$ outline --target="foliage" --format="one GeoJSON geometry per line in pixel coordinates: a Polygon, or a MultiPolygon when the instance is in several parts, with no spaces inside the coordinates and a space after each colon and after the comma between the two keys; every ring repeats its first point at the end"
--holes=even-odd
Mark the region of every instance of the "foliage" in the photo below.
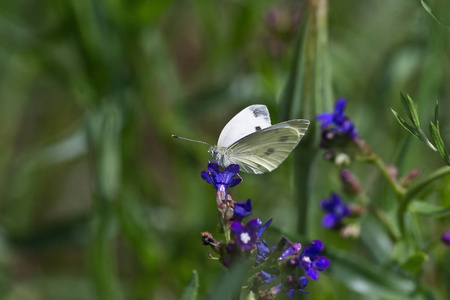
{"type": "Polygon", "coordinates": [[[438,0],[418,1],[398,0],[343,1],[316,1],[141,1],[46,0],[42,1],[4,0],[0,5],[0,245],[0,299],[178,299],[182,296],[201,299],[242,283],[239,278],[230,278],[221,265],[207,260],[207,249],[201,244],[200,231],[216,232],[216,204],[210,197],[211,188],[200,179],[208,154],[203,145],[184,143],[171,138],[171,134],[196,138],[214,144],[222,127],[239,109],[258,102],[268,106],[274,123],[285,119],[303,117],[312,121],[311,128],[293,155],[275,171],[261,176],[242,175],[244,181],[232,196],[238,199],[252,197],[254,214],[264,220],[275,218],[265,238],[273,246],[281,234],[293,241],[323,240],[330,267],[308,289],[314,299],[450,299],[449,247],[440,241],[443,233],[449,231],[450,179],[441,159],[448,165],[449,121],[449,1],[438,0]],[[320,158],[325,152],[319,149],[322,131],[314,121],[317,114],[331,112],[334,100],[343,97],[348,100],[346,112],[373,153],[360,153],[357,146],[341,147],[332,159],[351,164],[344,167],[359,180],[361,193],[350,194],[351,187],[342,180],[342,168],[320,158]],[[319,203],[333,192],[361,214],[340,218],[339,228],[327,229],[320,225],[325,214],[319,203]],[[410,136],[389,112],[390,106],[397,112],[405,100],[408,104],[403,125],[438,150],[439,157],[410,136]],[[419,125],[432,118],[429,138],[419,125]],[[419,169],[419,178],[410,172],[419,169]]]}

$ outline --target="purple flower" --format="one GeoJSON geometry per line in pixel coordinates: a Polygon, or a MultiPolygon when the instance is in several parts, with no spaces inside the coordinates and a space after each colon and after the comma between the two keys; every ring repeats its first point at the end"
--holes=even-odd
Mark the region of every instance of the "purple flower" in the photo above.
{"type": "Polygon", "coordinates": [[[262,226],[262,221],[258,218],[259,224],[259,228],[257,232],[257,233],[259,240],[256,244],[257,250],[256,262],[259,264],[263,263],[268,256],[269,256],[272,249],[270,249],[267,243],[264,239],[260,239],[263,233],[270,225],[273,219],[271,218],[263,225],[262,226]]]}
{"type": "Polygon", "coordinates": [[[273,219],[272,218],[270,219],[263,225],[262,226],[262,221],[259,219],[257,219],[259,223],[257,224],[259,224],[259,228],[257,232],[258,237],[261,238],[261,237],[265,230],[269,227],[272,222],[273,219]]]}
{"type": "Polygon", "coordinates": [[[446,232],[442,235],[442,237],[441,238],[442,242],[446,244],[446,245],[450,245],[450,231],[446,232]]]}
{"type": "Polygon", "coordinates": [[[272,249],[270,249],[267,243],[263,238],[262,240],[258,241],[256,245],[257,249],[256,260],[256,262],[258,265],[263,263],[267,258],[270,254],[272,249]]]}
{"type": "Polygon", "coordinates": [[[279,256],[278,261],[280,261],[287,257],[291,255],[297,255],[301,248],[302,247],[300,243],[293,243],[286,249],[284,251],[280,257],[279,256]]]}
{"type": "Polygon", "coordinates": [[[230,230],[235,236],[237,245],[244,250],[249,250],[254,248],[259,240],[258,231],[261,225],[261,220],[257,219],[251,219],[245,226],[239,221],[233,221],[230,226],[230,230]]]}
{"type": "Polygon", "coordinates": [[[322,200],[321,205],[322,209],[328,213],[323,217],[322,221],[322,225],[326,228],[334,228],[338,226],[342,220],[344,218],[350,214],[350,210],[348,206],[344,204],[337,194],[332,193],[328,199],[322,200]]]}
{"type": "Polygon", "coordinates": [[[239,171],[239,165],[235,164],[230,165],[223,171],[221,171],[218,165],[214,163],[208,163],[208,171],[202,171],[201,176],[207,183],[212,184],[215,189],[219,192],[226,192],[226,189],[233,187],[240,183],[243,180],[240,178],[234,178],[239,171]]]}
{"type": "Polygon", "coordinates": [[[319,114],[316,118],[319,122],[322,122],[321,127],[324,133],[327,133],[327,139],[333,138],[332,133],[336,133],[344,135],[348,137],[354,141],[358,137],[358,133],[353,122],[346,116],[344,112],[347,100],[341,98],[336,101],[334,111],[319,114]]]}
{"type": "Polygon", "coordinates": [[[329,259],[323,256],[318,255],[323,251],[324,245],[320,240],[314,240],[302,252],[299,257],[299,264],[305,271],[308,276],[313,280],[317,280],[319,276],[319,271],[323,271],[328,268],[330,263],[329,259]]]}
{"type": "Polygon", "coordinates": [[[294,293],[297,292],[306,293],[304,294],[309,294],[308,292],[303,290],[303,288],[307,286],[308,282],[308,278],[304,276],[300,277],[296,279],[292,276],[287,276],[289,277],[285,280],[284,284],[280,283],[275,286],[271,288],[270,293],[274,295],[276,295],[282,292],[286,295],[292,298],[294,297],[294,293]]]}
{"type": "Polygon", "coordinates": [[[269,273],[262,270],[260,272],[261,278],[261,283],[263,284],[267,284],[277,279],[278,276],[277,275],[273,275],[269,273]]]}
{"type": "Polygon", "coordinates": [[[234,209],[233,220],[239,220],[239,221],[248,216],[252,214],[252,206],[251,201],[249,198],[247,201],[235,203],[234,205],[234,209]]]}

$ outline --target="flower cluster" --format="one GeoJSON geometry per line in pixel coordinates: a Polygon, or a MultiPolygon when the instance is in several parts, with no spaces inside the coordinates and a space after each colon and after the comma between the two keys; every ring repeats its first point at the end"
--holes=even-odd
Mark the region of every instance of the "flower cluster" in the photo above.
{"type": "Polygon", "coordinates": [[[225,199],[227,195],[227,189],[235,186],[243,180],[240,178],[233,178],[238,174],[239,170],[239,165],[233,164],[229,165],[224,171],[221,171],[218,165],[214,163],[210,163],[208,166],[208,171],[201,171],[201,177],[208,183],[213,185],[214,189],[217,191],[218,205],[220,201],[219,199],[225,199]]]}
{"type": "Polygon", "coordinates": [[[344,112],[347,101],[341,98],[335,103],[335,107],[333,112],[327,112],[320,114],[316,117],[318,121],[322,122],[321,127],[323,133],[322,146],[326,147],[329,143],[331,141],[335,139],[348,138],[355,141],[358,137],[358,133],[354,124],[345,114],[344,112]]]}
{"type": "Polygon", "coordinates": [[[257,217],[244,223],[244,219],[252,214],[252,204],[250,199],[242,202],[235,202],[226,190],[241,182],[241,178],[234,178],[239,170],[239,165],[231,165],[221,172],[219,165],[210,163],[207,170],[201,173],[202,178],[207,182],[213,185],[217,192],[217,201],[226,241],[216,241],[210,233],[202,232],[202,240],[204,245],[209,245],[219,256],[219,260],[226,268],[234,263],[246,260],[253,259],[251,265],[259,269],[253,275],[252,283],[247,289],[262,299],[272,299],[282,293],[293,298],[294,292],[309,293],[303,289],[308,285],[308,277],[313,280],[317,280],[319,276],[319,271],[323,271],[328,268],[330,261],[325,257],[320,255],[324,247],[322,242],[318,240],[313,241],[302,251],[301,243],[291,243],[284,236],[276,246],[271,247],[262,236],[271,224],[272,218],[264,223],[257,217]],[[306,276],[297,276],[297,271],[302,271],[306,276]]]}
{"type": "Polygon", "coordinates": [[[342,224],[342,220],[350,214],[350,209],[340,198],[336,193],[332,193],[328,199],[323,199],[321,203],[321,207],[326,213],[322,220],[323,227],[328,228],[338,228],[342,224]]]}

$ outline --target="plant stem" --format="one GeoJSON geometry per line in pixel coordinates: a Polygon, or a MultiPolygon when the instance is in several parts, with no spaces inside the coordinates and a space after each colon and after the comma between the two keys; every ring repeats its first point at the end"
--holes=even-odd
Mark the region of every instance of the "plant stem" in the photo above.
{"type": "Polygon", "coordinates": [[[386,165],[382,159],[377,156],[373,154],[369,156],[363,156],[355,158],[358,160],[358,161],[372,163],[379,169],[386,180],[393,189],[395,193],[397,198],[400,199],[402,198],[406,191],[405,190],[391,175],[386,167],[386,165]]]}

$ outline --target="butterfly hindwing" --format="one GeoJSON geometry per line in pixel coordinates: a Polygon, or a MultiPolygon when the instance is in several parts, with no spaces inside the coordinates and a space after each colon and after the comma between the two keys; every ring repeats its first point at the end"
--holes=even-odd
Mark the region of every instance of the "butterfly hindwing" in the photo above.
{"type": "Polygon", "coordinates": [[[271,171],[278,167],[287,157],[292,150],[296,147],[305,133],[309,125],[309,121],[298,119],[279,123],[248,135],[237,141],[228,148],[225,154],[229,161],[240,165],[243,172],[258,174],[271,171]]]}
{"type": "Polygon", "coordinates": [[[226,124],[221,133],[218,140],[218,147],[229,147],[237,141],[257,131],[262,130],[271,126],[271,123],[268,108],[264,105],[260,105],[252,105],[244,109],[236,115],[226,124]]]}

